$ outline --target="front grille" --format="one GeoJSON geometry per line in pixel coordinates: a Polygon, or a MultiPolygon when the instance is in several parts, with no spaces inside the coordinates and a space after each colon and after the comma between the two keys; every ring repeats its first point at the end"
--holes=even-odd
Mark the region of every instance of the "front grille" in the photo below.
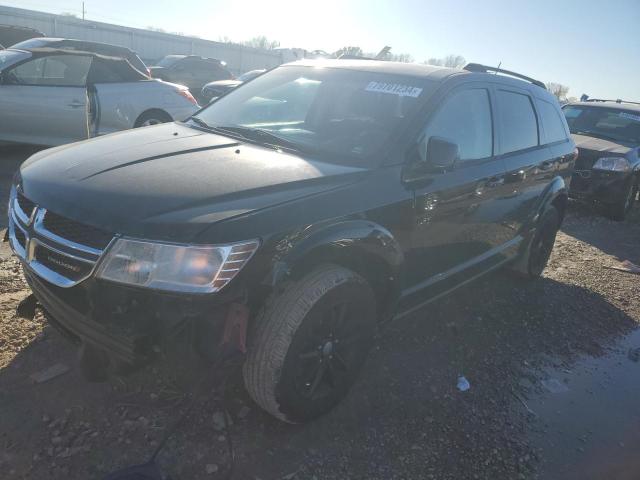
{"type": "Polygon", "coordinates": [[[26,267],[39,276],[53,285],[64,288],[72,287],[90,276],[97,262],[113,237],[113,235],[100,229],[80,223],[49,211],[16,192],[14,201],[10,202],[9,238],[12,249],[23,261],[26,267]]]}
{"type": "Polygon", "coordinates": [[[113,235],[103,230],[77,222],[54,213],[48,210],[44,215],[43,226],[50,232],[58,236],[76,243],[89,246],[96,249],[104,249],[112,239],[113,235]]]}
{"type": "Polygon", "coordinates": [[[599,152],[591,150],[587,150],[579,148],[579,154],[574,166],[574,170],[582,170],[591,169],[594,164],[599,157],[604,156],[599,152]]]}
{"type": "Polygon", "coordinates": [[[26,238],[24,234],[21,230],[20,228],[15,228],[15,237],[18,243],[23,249],[26,248],[26,238]]]}
{"type": "Polygon", "coordinates": [[[30,200],[25,197],[19,192],[17,192],[17,201],[20,208],[26,217],[30,217],[36,205],[30,200]]]}
{"type": "Polygon", "coordinates": [[[56,251],[43,244],[36,244],[34,251],[34,260],[48,269],[64,277],[73,281],[79,281],[88,276],[92,271],[94,263],[92,262],[81,260],[77,257],[73,257],[56,251]]]}

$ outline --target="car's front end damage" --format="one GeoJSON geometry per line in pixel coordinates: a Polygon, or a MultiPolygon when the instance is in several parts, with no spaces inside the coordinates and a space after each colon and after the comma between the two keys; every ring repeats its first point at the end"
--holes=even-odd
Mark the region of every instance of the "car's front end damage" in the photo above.
{"type": "Polygon", "coordinates": [[[202,272],[210,273],[211,265],[202,265],[206,258],[191,256],[192,270],[184,273],[195,278],[189,286],[184,275],[180,278],[183,284],[163,288],[159,281],[156,289],[132,283],[139,280],[143,269],[151,270],[147,260],[128,257],[117,247],[126,241],[109,233],[50,212],[28,200],[22,193],[13,188],[10,201],[9,238],[11,248],[23,264],[25,277],[38,301],[47,313],[48,321],[81,347],[80,364],[86,376],[93,379],[102,379],[109,373],[120,373],[145,364],[159,356],[171,357],[196,350],[205,355],[215,355],[224,342],[235,342],[235,347],[243,348],[247,311],[244,306],[247,296],[241,282],[235,288],[207,295],[228,282],[252,256],[258,245],[256,241],[229,247],[225,261],[213,266],[220,272],[207,280],[201,280],[202,272]],[[127,263],[112,269],[112,276],[120,274],[120,281],[106,280],[107,270],[114,262],[127,263]],[[134,277],[128,283],[122,274],[134,277]],[[240,332],[231,332],[231,328],[239,328],[240,332]]]}
{"type": "Polygon", "coordinates": [[[314,195],[327,194],[341,184],[349,184],[364,173],[362,169],[318,163],[271,148],[265,148],[179,124],[166,124],[151,128],[134,130],[38,152],[24,163],[14,179],[9,206],[9,239],[12,250],[22,262],[26,279],[52,324],[80,345],[82,369],[92,378],[103,378],[111,372],[122,373],[161,356],[176,365],[185,364],[184,354],[200,354],[212,359],[228,349],[244,350],[251,300],[259,302],[272,264],[275,235],[297,226],[284,211],[285,206],[314,195]]]}

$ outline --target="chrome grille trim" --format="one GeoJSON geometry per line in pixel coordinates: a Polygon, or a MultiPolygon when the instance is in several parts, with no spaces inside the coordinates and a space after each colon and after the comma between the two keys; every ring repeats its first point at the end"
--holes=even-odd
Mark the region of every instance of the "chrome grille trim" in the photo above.
{"type": "Polygon", "coordinates": [[[32,214],[28,217],[18,204],[15,189],[12,189],[9,216],[9,242],[13,251],[23,262],[26,267],[45,280],[59,287],[68,288],[76,285],[93,275],[99,260],[104,252],[113,242],[113,238],[105,249],[101,250],[71,241],[48,230],[44,225],[47,210],[35,204],[32,214]],[[80,262],[90,266],[85,274],[75,279],[69,278],[62,274],[49,268],[36,258],[36,249],[48,251],[59,256],[66,257],[71,261],[80,262]],[[16,236],[16,228],[25,237],[25,247],[21,245],[16,236]]]}
{"type": "Polygon", "coordinates": [[[23,225],[28,226],[32,222],[34,213],[36,210],[35,207],[30,216],[28,216],[22,209],[19,204],[18,199],[16,194],[11,203],[16,217],[21,221],[23,225]]]}
{"type": "Polygon", "coordinates": [[[48,239],[72,249],[100,257],[103,251],[98,249],[77,243],[59,236],[46,228],[44,224],[44,220],[47,210],[43,208],[36,208],[37,212],[34,221],[34,231],[40,235],[48,239]]]}

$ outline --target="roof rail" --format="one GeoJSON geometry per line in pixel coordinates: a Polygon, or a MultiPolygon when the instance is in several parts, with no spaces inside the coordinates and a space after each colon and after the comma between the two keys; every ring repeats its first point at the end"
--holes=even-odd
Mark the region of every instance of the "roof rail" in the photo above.
{"type": "Polygon", "coordinates": [[[472,72],[476,72],[487,73],[489,72],[500,73],[521,79],[531,83],[546,90],[546,87],[544,83],[540,81],[524,75],[497,67],[492,67],[476,63],[470,63],[463,67],[463,69],[472,72]]]}
{"type": "Polygon", "coordinates": [[[629,104],[640,105],[640,102],[628,101],[620,99],[605,99],[589,98],[584,101],[589,102],[612,102],[620,104],[622,103],[629,104]]]}

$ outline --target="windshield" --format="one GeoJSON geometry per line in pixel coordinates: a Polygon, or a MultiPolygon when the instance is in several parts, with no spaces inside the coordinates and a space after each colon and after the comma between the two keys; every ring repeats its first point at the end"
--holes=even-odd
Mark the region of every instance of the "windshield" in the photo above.
{"type": "Polygon", "coordinates": [[[0,50],[0,71],[4,70],[3,69],[31,56],[31,53],[27,52],[9,49],[10,50],[0,50]]]}
{"type": "Polygon", "coordinates": [[[371,157],[378,153],[405,121],[412,116],[430,91],[431,82],[421,78],[339,69],[291,66],[279,68],[261,76],[244,86],[219,99],[197,115],[198,119],[213,127],[230,127],[259,130],[301,150],[325,155],[331,161],[350,164],[369,165],[371,157]]]}
{"type": "Polygon", "coordinates": [[[640,144],[640,112],[613,108],[578,106],[565,106],[563,111],[572,134],[583,134],[618,142],[636,144],[640,144]]]}

